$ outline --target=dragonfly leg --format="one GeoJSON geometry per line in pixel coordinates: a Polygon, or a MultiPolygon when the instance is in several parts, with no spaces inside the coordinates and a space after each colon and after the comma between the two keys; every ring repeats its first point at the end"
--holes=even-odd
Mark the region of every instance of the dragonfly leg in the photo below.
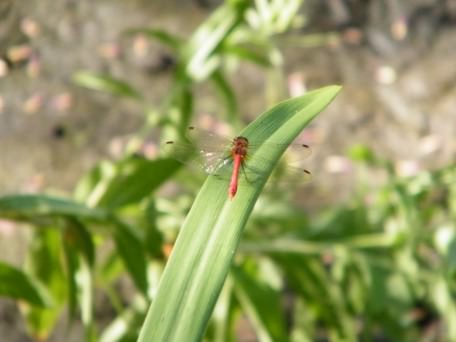
{"type": "Polygon", "coordinates": [[[244,176],[248,183],[253,183],[253,180],[249,179],[248,175],[246,171],[246,167],[244,163],[242,163],[241,166],[241,170],[244,176]]]}

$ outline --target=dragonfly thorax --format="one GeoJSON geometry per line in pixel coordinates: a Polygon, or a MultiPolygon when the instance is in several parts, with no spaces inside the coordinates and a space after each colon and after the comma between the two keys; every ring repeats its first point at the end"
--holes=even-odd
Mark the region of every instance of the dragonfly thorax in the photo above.
{"type": "Polygon", "coordinates": [[[242,156],[244,158],[246,157],[248,149],[249,142],[247,138],[241,136],[235,137],[232,142],[232,147],[231,152],[233,156],[238,155],[242,156]]]}

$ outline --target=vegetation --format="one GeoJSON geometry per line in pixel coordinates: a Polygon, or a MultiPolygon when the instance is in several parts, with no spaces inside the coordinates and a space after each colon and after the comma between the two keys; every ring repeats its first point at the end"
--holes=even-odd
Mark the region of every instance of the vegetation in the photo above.
{"type": "MultiPolygon", "coordinates": [[[[260,341],[367,340],[417,341],[427,336],[432,339],[456,340],[455,272],[456,268],[456,168],[451,166],[435,171],[423,171],[412,177],[400,177],[390,162],[376,155],[366,146],[354,145],[347,155],[355,163],[359,181],[356,193],[350,201],[309,215],[292,203],[294,188],[266,192],[256,203],[265,182],[249,187],[230,202],[225,189],[210,176],[192,204],[201,182],[185,175],[180,164],[164,155],[151,159],[141,155],[141,149],[151,131],[159,129],[162,141],[183,136],[194,115],[196,84],[207,83],[219,90],[222,118],[236,128],[242,126],[235,93],[228,80],[229,63],[254,63],[266,73],[280,72],[281,56],[273,38],[295,25],[300,1],[239,1],[228,1],[214,12],[187,41],[155,28],[135,28],[125,33],[127,37],[139,33],[165,44],[174,52],[176,62],[169,97],[156,107],[146,101],[146,96],[127,81],[85,71],[74,74],[74,82],[92,91],[102,91],[137,102],[144,111],[144,126],[131,138],[126,155],[117,161],[101,161],[80,180],[73,193],[64,198],[49,194],[14,194],[0,198],[0,218],[25,223],[33,230],[24,270],[0,262],[0,295],[18,300],[31,335],[38,340],[46,340],[67,308],[71,320],[82,321],[87,341],[180,341],[184,340],[235,341],[240,337],[239,322],[246,318],[260,341]],[[99,323],[95,314],[97,296],[105,296],[115,316],[106,327],[99,323]],[[128,296],[121,295],[117,288],[127,276],[134,286],[128,296]],[[168,182],[176,183],[181,191],[166,196],[158,190],[168,182]],[[384,184],[373,183],[369,176],[373,171],[385,174],[384,184]]],[[[341,87],[329,86],[280,103],[264,113],[241,132],[248,137],[255,135],[261,141],[278,140],[288,143],[333,99],[341,87]]],[[[270,172],[280,156],[276,154],[268,167],[270,172]]]]}

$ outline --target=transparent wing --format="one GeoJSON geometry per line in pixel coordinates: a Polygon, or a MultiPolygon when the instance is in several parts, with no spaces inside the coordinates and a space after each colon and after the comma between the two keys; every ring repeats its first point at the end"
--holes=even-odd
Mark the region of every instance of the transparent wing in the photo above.
{"type": "Polygon", "coordinates": [[[214,151],[206,151],[188,142],[182,141],[167,141],[162,148],[167,156],[193,168],[196,168],[201,170],[208,174],[214,174],[226,164],[226,154],[214,151]]]}
{"type": "MultiPolygon", "coordinates": [[[[247,157],[242,166],[239,179],[239,183],[252,183],[265,178],[267,166],[273,162],[273,157],[286,150],[285,156],[281,160],[276,166],[271,178],[275,181],[282,183],[306,183],[312,178],[310,173],[304,166],[305,159],[311,154],[311,148],[306,144],[302,143],[284,144],[271,142],[263,143],[257,143],[254,141],[249,141],[247,157]],[[271,159],[255,156],[255,167],[249,160],[255,155],[259,148],[265,149],[270,151],[271,159]]],[[[213,175],[222,180],[229,180],[232,172],[232,160],[230,152],[232,140],[209,131],[199,129],[191,125],[187,131],[186,136],[190,141],[169,141],[165,143],[165,149],[168,156],[177,160],[185,164],[202,170],[208,174],[213,175]]]]}
{"type": "MultiPolygon", "coordinates": [[[[210,131],[200,129],[194,126],[191,126],[187,128],[186,136],[190,141],[194,143],[203,151],[210,151],[218,153],[223,153],[231,146],[233,139],[222,136],[210,131]]],[[[308,157],[311,153],[311,148],[307,144],[297,141],[291,144],[287,144],[271,142],[258,142],[247,137],[249,140],[249,153],[254,154],[260,148],[267,148],[272,153],[278,150],[282,151],[285,150],[291,155],[296,156],[298,160],[302,160],[308,157]]]]}
{"type": "MultiPolygon", "coordinates": [[[[294,164],[289,164],[285,159],[287,158],[281,158],[274,168],[268,181],[284,184],[303,184],[308,182],[312,179],[312,175],[310,171],[301,165],[301,162],[294,164]]],[[[263,158],[256,158],[255,167],[247,161],[242,165],[240,181],[250,183],[262,180],[267,176],[265,163],[270,163],[270,161],[263,158]]]]}
{"type": "Polygon", "coordinates": [[[223,153],[231,146],[232,140],[226,137],[218,135],[212,132],[205,130],[199,129],[193,126],[188,126],[186,133],[186,137],[196,145],[197,145],[200,150],[204,151],[208,151],[216,153],[223,153]]]}

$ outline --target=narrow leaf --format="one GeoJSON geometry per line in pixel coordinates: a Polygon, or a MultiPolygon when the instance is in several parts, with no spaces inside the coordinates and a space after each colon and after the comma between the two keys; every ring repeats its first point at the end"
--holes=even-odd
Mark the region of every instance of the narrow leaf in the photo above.
{"type": "Polygon", "coordinates": [[[64,215],[77,217],[83,219],[91,219],[98,220],[106,218],[106,214],[103,210],[90,208],[85,206],[82,204],[65,199],[46,195],[28,194],[24,195],[12,195],[0,197],[0,217],[4,217],[22,220],[31,220],[40,217],[59,216],[64,215]]]}
{"type": "MultiPolygon", "coordinates": [[[[240,188],[234,199],[228,198],[226,185],[216,177],[208,177],[196,199],[179,235],[159,287],[157,295],[151,306],[140,334],[139,341],[197,341],[202,337],[216,300],[222,287],[241,237],[244,226],[267,179],[265,178],[253,184],[248,184],[240,188]]],[[[308,123],[322,110],[326,107],[340,90],[340,86],[330,86],[309,93],[303,96],[284,101],[263,114],[242,131],[241,135],[259,142],[260,146],[249,161],[253,168],[261,168],[266,174],[270,174],[285,149],[271,152],[260,143],[272,142],[284,144],[290,144],[308,123]],[[271,162],[267,165],[262,164],[259,158],[266,158],[271,162]]]]}

